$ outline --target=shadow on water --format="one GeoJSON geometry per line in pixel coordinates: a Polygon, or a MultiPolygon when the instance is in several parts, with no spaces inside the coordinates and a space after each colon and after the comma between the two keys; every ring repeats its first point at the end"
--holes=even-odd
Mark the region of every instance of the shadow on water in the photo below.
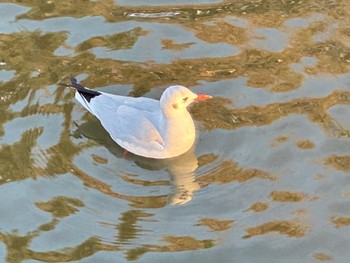
{"type": "Polygon", "coordinates": [[[155,0],[141,6],[145,1],[92,1],[8,1],[2,0],[0,7],[0,199],[0,262],[121,262],[125,261],[154,262],[179,262],[291,262],[347,261],[350,255],[348,250],[350,217],[349,203],[350,191],[349,185],[350,159],[349,151],[350,53],[349,0],[302,1],[276,0],[198,1],[194,6],[175,0],[164,6],[164,1],[155,0]],[[84,85],[118,94],[158,98],[164,88],[172,84],[185,85],[197,92],[212,94],[214,99],[193,105],[190,109],[198,131],[196,146],[183,156],[168,160],[154,160],[127,154],[111,140],[98,121],[85,112],[74,100],[72,92],[56,86],[70,76],[85,75],[84,85]]]}

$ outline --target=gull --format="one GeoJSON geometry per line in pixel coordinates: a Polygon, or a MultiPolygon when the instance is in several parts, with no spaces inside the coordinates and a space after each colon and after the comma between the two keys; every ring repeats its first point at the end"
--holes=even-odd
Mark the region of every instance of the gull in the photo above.
{"type": "Polygon", "coordinates": [[[92,114],[97,117],[104,128],[115,142],[127,151],[140,156],[157,159],[163,159],[175,157],[185,153],[191,148],[195,140],[195,125],[187,107],[193,102],[212,98],[212,96],[204,94],[195,94],[184,86],[176,85],[168,87],[163,93],[159,101],[154,99],[142,97],[134,98],[134,97],[114,95],[109,93],[89,89],[81,85],[75,78],[70,77],[71,84],[59,84],[61,85],[71,87],[76,90],[75,95],[76,100],[87,110],[92,114]]]}

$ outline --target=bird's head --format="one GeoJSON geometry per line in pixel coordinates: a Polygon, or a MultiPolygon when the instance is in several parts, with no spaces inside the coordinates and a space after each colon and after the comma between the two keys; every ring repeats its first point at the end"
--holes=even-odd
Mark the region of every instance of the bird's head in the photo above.
{"type": "Polygon", "coordinates": [[[212,96],[204,94],[198,94],[194,93],[187,88],[183,86],[178,85],[172,86],[171,86],[166,89],[163,93],[160,100],[160,105],[164,112],[177,112],[182,111],[186,109],[188,105],[195,101],[204,100],[212,98],[212,96]]]}

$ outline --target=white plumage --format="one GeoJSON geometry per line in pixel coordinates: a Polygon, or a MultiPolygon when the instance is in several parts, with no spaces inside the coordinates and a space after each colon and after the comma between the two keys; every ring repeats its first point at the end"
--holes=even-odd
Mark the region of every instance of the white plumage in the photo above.
{"type": "Polygon", "coordinates": [[[161,97],[160,101],[144,97],[137,98],[120,96],[88,89],[84,87],[74,78],[70,78],[72,84],[65,86],[70,86],[76,89],[75,97],[87,110],[98,118],[103,126],[114,140],[122,147],[128,151],[137,155],[152,158],[161,159],[174,157],[182,154],[189,150],[195,141],[195,129],[193,121],[186,107],[194,101],[208,99],[212,97],[204,94],[196,94],[182,86],[171,86],[165,90],[161,97]]]}

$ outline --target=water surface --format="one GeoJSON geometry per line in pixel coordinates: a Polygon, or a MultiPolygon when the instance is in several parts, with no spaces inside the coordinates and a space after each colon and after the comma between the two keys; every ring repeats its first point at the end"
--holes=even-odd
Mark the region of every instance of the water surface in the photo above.
{"type": "Polygon", "coordinates": [[[350,205],[350,88],[350,4],[347,0],[324,1],[280,1],[274,0],[252,1],[133,1],[2,1],[0,5],[0,196],[0,261],[13,263],[56,262],[273,262],[347,262],[350,255],[350,205]],[[122,149],[113,142],[96,119],[75,102],[73,91],[58,86],[58,82],[67,81],[68,76],[77,76],[86,86],[120,95],[143,96],[159,99],[163,90],[171,84],[185,85],[194,91],[213,95],[214,99],[195,104],[190,110],[196,122],[197,138],[195,146],[183,156],[167,160],[153,160],[130,155],[125,158],[122,149]]]}

